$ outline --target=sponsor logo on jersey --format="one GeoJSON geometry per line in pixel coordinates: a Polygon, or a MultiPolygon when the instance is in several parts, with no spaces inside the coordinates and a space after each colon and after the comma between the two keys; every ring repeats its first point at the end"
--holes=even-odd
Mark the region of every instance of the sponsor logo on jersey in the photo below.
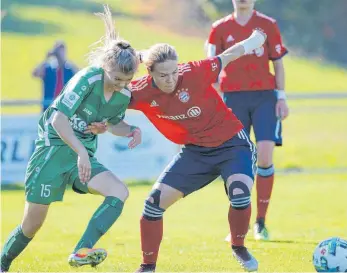
{"type": "Polygon", "coordinates": [[[87,86],[83,85],[81,88],[82,91],[85,91],[87,88],[87,86]]]}
{"type": "Polygon", "coordinates": [[[194,106],[195,107],[191,107],[187,112],[187,114],[182,114],[173,116],[161,115],[158,114],[157,117],[159,118],[173,120],[183,120],[191,118],[195,118],[201,115],[202,111],[201,111],[200,107],[194,106]]]}
{"type": "Polygon", "coordinates": [[[154,100],[153,100],[150,105],[150,107],[157,107],[160,105],[154,100]]]}
{"type": "Polygon", "coordinates": [[[78,118],[77,114],[74,114],[70,119],[70,121],[69,119],[71,125],[73,129],[78,131],[83,132],[85,131],[87,127],[87,123],[79,117],[78,118]]]}
{"type": "Polygon", "coordinates": [[[72,91],[70,92],[69,92],[65,94],[64,95],[63,100],[62,98],[62,103],[68,107],[70,109],[74,108],[73,107],[79,99],[80,97],[79,95],[72,91]]]}
{"type": "Polygon", "coordinates": [[[188,117],[193,118],[200,116],[201,112],[201,111],[200,107],[195,106],[191,108],[187,111],[187,113],[188,117]]]}
{"type": "Polygon", "coordinates": [[[188,94],[188,90],[187,88],[185,89],[178,90],[178,97],[181,102],[185,103],[189,101],[190,97],[189,92],[188,94]]]}
{"type": "Polygon", "coordinates": [[[234,40],[233,36],[231,35],[229,35],[226,40],[226,42],[233,42],[234,40]]]}
{"type": "Polygon", "coordinates": [[[83,111],[84,112],[88,114],[89,116],[92,115],[92,111],[88,110],[90,109],[84,108],[83,111]]]}

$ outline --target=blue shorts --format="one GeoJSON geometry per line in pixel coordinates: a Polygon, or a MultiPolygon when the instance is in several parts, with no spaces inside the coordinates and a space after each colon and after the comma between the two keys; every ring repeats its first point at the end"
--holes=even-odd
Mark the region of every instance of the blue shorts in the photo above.
{"type": "Polygon", "coordinates": [[[277,101],[276,91],[266,90],[268,91],[252,91],[230,92],[224,92],[224,100],[227,106],[232,109],[233,112],[242,123],[246,131],[250,134],[251,126],[253,126],[256,142],[266,140],[274,141],[277,146],[282,146],[282,125],[280,120],[276,116],[275,108],[277,101]]]}
{"type": "Polygon", "coordinates": [[[254,175],[256,170],[256,150],[255,145],[251,142],[247,133],[242,129],[236,136],[217,147],[212,148],[193,145],[186,145],[182,148],[181,152],[177,154],[158,179],[157,182],[165,184],[182,192],[185,196],[204,187],[213,181],[221,175],[225,183],[230,175],[237,174],[244,174],[254,179],[254,175]]]}

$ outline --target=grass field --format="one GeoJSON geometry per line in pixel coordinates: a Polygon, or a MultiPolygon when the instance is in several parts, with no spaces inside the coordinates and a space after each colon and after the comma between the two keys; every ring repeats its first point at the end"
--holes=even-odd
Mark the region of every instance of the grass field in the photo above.
{"type": "MultiPolygon", "coordinates": [[[[347,223],[346,219],[347,207],[346,193],[347,189],[347,174],[319,175],[279,175],[275,187],[268,222],[273,240],[267,243],[255,242],[250,232],[246,243],[260,262],[259,272],[310,272],[314,271],[311,261],[313,250],[320,240],[333,236],[346,237],[347,223]]],[[[238,265],[232,258],[227,243],[223,241],[228,232],[227,215],[228,203],[222,184],[218,181],[180,202],[165,213],[164,236],[158,266],[158,272],[230,272],[241,271],[238,265]]],[[[77,196],[71,191],[67,191],[64,202],[53,204],[45,224],[28,248],[13,265],[12,270],[17,272],[94,271],[89,267],[73,270],[67,265],[66,260],[95,209],[103,198],[92,196],[77,196]]],[[[143,201],[149,190],[150,186],[131,186],[130,197],[125,207],[123,215],[115,225],[96,246],[105,247],[109,252],[109,258],[95,271],[102,272],[130,272],[135,270],[140,263],[139,230],[139,218],[141,214],[143,201]]],[[[23,191],[3,191],[2,196],[2,241],[21,220],[24,200],[23,191]]]]}

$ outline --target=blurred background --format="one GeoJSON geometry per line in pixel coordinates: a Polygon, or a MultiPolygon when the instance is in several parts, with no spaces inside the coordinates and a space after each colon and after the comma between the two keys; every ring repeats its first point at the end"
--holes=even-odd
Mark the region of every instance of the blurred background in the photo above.
{"type": "MultiPolygon", "coordinates": [[[[313,271],[310,262],[311,249],[319,240],[329,236],[347,236],[347,34],[347,0],[257,0],[256,9],[276,19],[290,53],[284,59],[286,75],[286,90],[289,97],[290,116],[284,123],[284,146],[275,150],[275,165],[279,178],[275,188],[272,215],[274,234],[281,243],[268,244],[269,254],[279,248],[278,256],[289,251],[291,256],[276,265],[264,257],[265,271],[313,271]],[[292,244],[298,243],[300,248],[292,244]]],[[[37,129],[36,123],[43,106],[43,82],[38,69],[44,62],[56,67],[59,63],[58,50],[63,46],[69,65],[64,68],[68,73],[86,66],[85,56],[89,50],[89,46],[104,34],[103,23],[93,13],[103,10],[101,4],[108,3],[112,9],[120,35],[131,42],[136,49],[144,49],[155,43],[166,42],[175,46],[182,61],[205,59],[204,44],[209,32],[212,22],[232,12],[232,0],[108,0],[3,0],[1,10],[2,25],[1,54],[1,109],[2,217],[3,235],[8,233],[20,219],[24,200],[23,190],[9,191],[12,184],[22,184],[26,164],[31,152],[37,129]]],[[[129,240],[115,246],[115,253],[127,253],[127,259],[115,269],[125,271],[135,269],[133,258],[138,256],[138,235],[137,218],[140,214],[142,201],[156,177],[178,148],[162,138],[140,114],[130,112],[128,118],[144,128],[145,138],[143,146],[137,151],[126,151],[124,140],[106,137],[100,155],[109,166],[132,186],[133,197],[125,216],[124,233],[121,224],[115,235],[118,240],[129,240]],[[134,224],[134,236],[127,233],[134,224]],[[135,245],[124,248],[128,242],[135,245]]],[[[225,215],[227,200],[223,195],[223,188],[217,183],[186,202],[185,206],[203,207],[199,201],[209,198],[217,202],[224,197],[225,203],[216,205],[222,212],[211,217],[211,226],[206,235],[193,239],[189,236],[196,232],[196,225],[204,225],[199,217],[188,214],[188,209],[182,213],[183,206],[174,209],[170,217],[186,223],[184,241],[199,244],[199,252],[219,251],[215,241],[222,241],[227,230],[225,215]],[[205,248],[210,243],[217,249],[205,248]]],[[[163,258],[163,271],[220,271],[232,269],[234,265],[217,264],[213,267],[203,267],[208,260],[192,269],[192,262],[178,254],[196,250],[182,247],[178,251],[170,241],[162,247],[180,256],[180,266],[170,267],[175,261],[163,258]]],[[[79,208],[72,192],[67,195],[67,205],[79,208]]],[[[70,234],[69,225],[59,228],[54,225],[62,223],[52,221],[51,227],[70,234]]],[[[24,263],[16,269],[36,271],[24,263]]],[[[64,206],[59,205],[56,216],[63,215],[64,206]]],[[[63,261],[58,261],[59,268],[68,271],[63,261]]],[[[59,270],[53,266],[47,266],[46,270],[59,270]]],[[[145,69],[141,68],[137,76],[143,75],[145,69]]],[[[40,244],[43,256],[46,245],[40,244]]],[[[252,247],[262,249],[251,241],[252,247]]],[[[49,238],[48,231],[41,236],[49,238]]],[[[26,253],[28,259],[34,254],[26,253]]]]}

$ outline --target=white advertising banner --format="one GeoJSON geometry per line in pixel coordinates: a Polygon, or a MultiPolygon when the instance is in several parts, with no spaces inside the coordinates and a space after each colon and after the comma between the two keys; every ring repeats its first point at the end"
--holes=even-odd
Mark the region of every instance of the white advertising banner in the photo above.
{"type": "MultiPolygon", "coordinates": [[[[120,179],[134,179],[138,180],[155,179],[170,161],[177,151],[177,146],[169,141],[159,133],[153,125],[149,122],[145,116],[136,112],[128,111],[125,121],[130,124],[139,126],[143,134],[142,144],[130,151],[127,146],[130,139],[114,136],[108,133],[99,136],[98,149],[96,155],[99,161],[117,175],[120,179]]],[[[39,115],[6,115],[1,117],[1,183],[14,183],[23,182],[24,179],[26,166],[34,148],[34,142],[37,137],[37,126],[39,115]]]]}

